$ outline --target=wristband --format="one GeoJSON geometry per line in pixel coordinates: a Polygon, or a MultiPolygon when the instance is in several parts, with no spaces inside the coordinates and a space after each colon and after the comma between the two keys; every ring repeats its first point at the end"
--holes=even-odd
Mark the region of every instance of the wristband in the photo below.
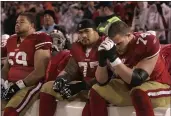
{"type": "Polygon", "coordinates": [[[21,89],[25,88],[26,87],[23,81],[24,80],[20,80],[16,82],[16,85],[21,89]]]}
{"type": "Polygon", "coordinates": [[[123,62],[119,59],[121,58],[115,58],[117,59],[113,61],[115,62],[110,62],[111,66],[114,67],[122,63],[123,62]]]}

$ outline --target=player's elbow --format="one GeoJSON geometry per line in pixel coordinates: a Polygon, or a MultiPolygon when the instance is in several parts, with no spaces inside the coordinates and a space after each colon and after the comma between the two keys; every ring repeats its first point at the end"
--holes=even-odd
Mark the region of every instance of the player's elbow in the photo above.
{"type": "Polygon", "coordinates": [[[135,86],[139,86],[140,85],[148,79],[149,75],[145,70],[139,68],[135,68],[137,69],[134,69],[132,76],[132,79],[130,84],[134,87],[135,86]]]}

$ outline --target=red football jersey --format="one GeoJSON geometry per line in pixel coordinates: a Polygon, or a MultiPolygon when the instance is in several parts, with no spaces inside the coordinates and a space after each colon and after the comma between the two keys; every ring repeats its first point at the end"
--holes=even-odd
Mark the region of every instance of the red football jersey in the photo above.
{"type": "Polygon", "coordinates": [[[8,75],[8,80],[11,81],[17,81],[21,79],[23,79],[31,73],[34,69],[34,55],[36,51],[36,50],[43,49],[50,49],[51,51],[52,40],[50,36],[49,36],[45,33],[40,32],[36,32],[32,34],[27,36],[20,44],[18,47],[17,44],[18,37],[16,34],[11,36],[8,40],[7,43],[7,53],[9,58],[8,61],[10,65],[10,69],[8,75]]]}
{"type": "Polygon", "coordinates": [[[64,69],[67,64],[69,60],[71,55],[70,56],[70,51],[68,50],[65,50],[61,51],[54,56],[53,56],[49,62],[48,67],[46,71],[46,80],[45,80],[46,82],[49,81],[55,80],[59,73],[64,69]]]}
{"type": "Polygon", "coordinates": [[[161,53],[165,61],[165,64],[169,71],[169,72],[171,76],[171,44],[164,44],[166,45],[161,45],[161,49],[160,53],[161,53]]]}
{"type": "Polygon", "coordinates": [[[85,49],[82,45],[81,43],[77,42],[72,45],[71,50],[71,54],[76,61],[79,67],[79,71],[83,76],[85,81],[89,81],[91,79],[95,77],[95,72],[98,65],[98,47],[102,41],[102,39],[99,39],[95,45],[91,48],[89,48],[85,49]]]}
{"type": "MultiPolygon", "coordinates": [[[[150,34],[151,33],[134,33],[135,38],[132,40],[128,46],[128,48],[127,52],[123,55],[121,55],[119,56],[124,64],[131,68],[132,68],[137,65],[137,63],[144,59],[149,58],[154,56],[158,53],[160,52],[160,45],[159,41],[155,36],[150,34]]],[[[161,54],[160,53],[157,62],[153,71],[151,75],[150,76],[150,80],[152,81],[156,81],[165,84],[171,84],[171,78],[169,74],[163,58],[161,54]]]]}

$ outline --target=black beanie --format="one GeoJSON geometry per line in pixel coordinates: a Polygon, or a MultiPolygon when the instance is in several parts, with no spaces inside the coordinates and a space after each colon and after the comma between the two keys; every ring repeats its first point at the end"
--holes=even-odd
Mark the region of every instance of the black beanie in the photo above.
{"type": "Polygon", "coordinates": [[[92,29],[96,30],[96,26],[93,20],[89,19],[84,19],[78,23],[77,27],[77,31],[82,30],[80,29],[90,28],[94,28],[92,29]]]}
{"type": "Polygon", "coordinates": [[[56,20],[56,19],[54,11],[50,10],[45,10],[44,13],[44,15],[48,14],[49,15],[54,19],[55,22],[56,20]]]}

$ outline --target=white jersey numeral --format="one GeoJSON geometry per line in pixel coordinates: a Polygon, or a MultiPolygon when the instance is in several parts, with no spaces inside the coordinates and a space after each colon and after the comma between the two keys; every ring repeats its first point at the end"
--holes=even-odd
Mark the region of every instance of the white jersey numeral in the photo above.
{"type": "MultiPolygon", "coordinates": [[[[78,62],[79,67],[83,67],[83,76],[86,77],[87,75],[88,66],[88,62],[78,62]]],[[[89,62],[90,68],[94,68],[98,66],[98,61],[94,61],[96,62],[89,62]]]]}
{"type": "Polygon", "coordinates": [[[139,37],[136,43],[137,44],[141,43],[139,42],[141,41],[145,46],[147,44],[147,40],[144,40],[144,37],[145,39],[148,35],[152,35],[149,33],[143,33],[139,35],[142,37],[139,37]]]}
{"type": "Polygon", "coordinates": [[[87,62],[78,62],[79,67],[83,67],[83,75],[85,78],[87,74],[88,64],[87,62]]]}
{"type": "MultiPolygon", "coordinates": [[[[28,55],[24,52],[20,52],[14,53],[16,52],[10,52],[9,54],[9,58],[15,56],[16,63],[18,64],[22,64],[23,66],[27,66],[28,65],[26,60],[27,56],[28,55]],[[18,58],[21,57],[21,60],[18,58]]],[[[8,61],[10,65],[14,65],[14,61],[12,59],[8,59],[8,61]]]]}

